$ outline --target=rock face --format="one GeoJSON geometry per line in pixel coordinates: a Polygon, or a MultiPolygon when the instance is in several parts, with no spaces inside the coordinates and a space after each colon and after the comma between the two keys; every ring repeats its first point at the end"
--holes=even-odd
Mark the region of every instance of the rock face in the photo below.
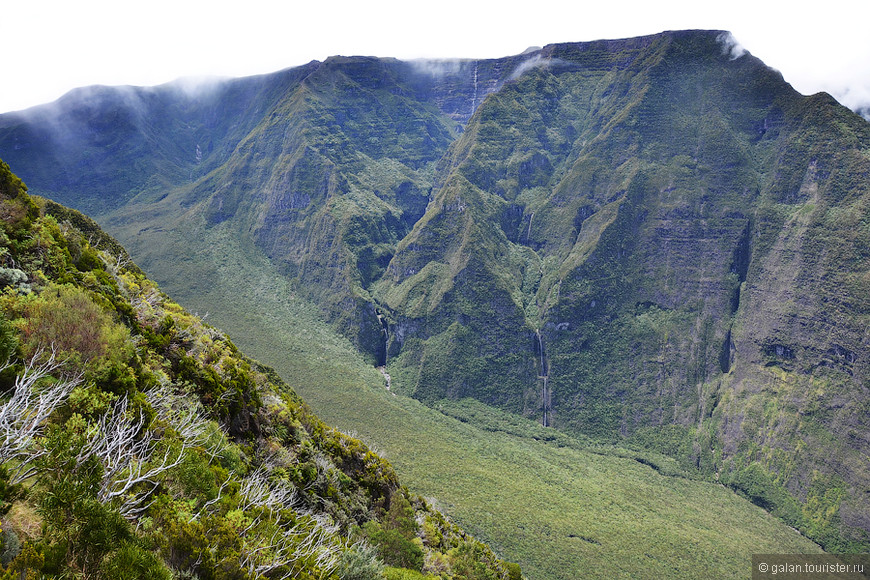
{"type": "MultiPolygon", "coordinates": [[[[377,364],[390,362],[392,379],[423,401],[470,396],[560,428],[609,439],[623,437],[673,455],[738,489],[835,549],[867,540],[870,439],[867,422],[870,291],[870,125],[824,94],[804,98],[755,57],[734,54],[725,32],[689,31],[616,41],[552,45],[520,56],[487,61],[402,61],[340,56],[271,75],[225,83],[204,94],[190,95],[168,86],[151,89],[102,89],[69,95],[54,105],[0,118],[0,153],[34,190],[100,217],[135,205],[143,236],[158,235],[169,207],[235,232],[275,265],[377,364]]],[[[146,268],[167,258],[136,256],[146,268]]],[[[183,224],[171,234],[184,239],[183,224]]]]}

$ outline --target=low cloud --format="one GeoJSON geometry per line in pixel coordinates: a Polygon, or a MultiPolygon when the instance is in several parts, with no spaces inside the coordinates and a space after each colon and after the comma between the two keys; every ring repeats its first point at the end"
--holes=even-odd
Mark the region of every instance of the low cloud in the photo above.
{"type": "Polygon", "coordinates": [[[729,31],[721,34],[717,37],[717,41],[722,45],[722,55],[728,55],[731,60],[735,60],[745,55],[747,51],[736,39],[729,31]]]}
{"type": "Polygon", "coordinates": [[[544,57],[539,53],[519,64],[509,77],[508,80],[514,80],[518,78],[525,72],[534,68],[543,67],[547,68],[562,65],[571,64],[559,58],[544,57]]]}
{"type": "Polygon", "coordinates": [[[459,74],[467,64],[473,61],[466,59],[414,59],[414,60],[405,61],[412,66],[416,72],[435,77],[440,77],[459,74]]]}
{"type": "Polygon", "coordinates": [[[840,103],[870,121],[870,81],[863,84],[858,83],[851,86],[830,87],[827,91],[840,103]]]}
{"type": "Polygon", "coordinates": [[[190,98],[201,98],[211,94],[223,86],[226,81],[230,80],[230,77],[218,76],[186,76],[167,83],[165,86],[179,90],[185,95],[190,98]]]}

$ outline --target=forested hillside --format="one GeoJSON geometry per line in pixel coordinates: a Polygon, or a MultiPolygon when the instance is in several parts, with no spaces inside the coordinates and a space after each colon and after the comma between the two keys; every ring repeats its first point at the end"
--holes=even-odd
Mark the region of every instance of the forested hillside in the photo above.
{"type": "Polygon", "coordinates": [[[86,216],[50,201],[29,196],[23,183],[0,161],[0,358],[4,361],[0,375],[0,565],[8,578],[94,578],[132,579],[423,578],[421,572],[447,578],[520,578],[519,566],[506,563],[400,484],[391,465],[358,441],[322,423],[274,371],[243,355],[225,335],[174,303],[134,265],[123,248],[86,216]]]}

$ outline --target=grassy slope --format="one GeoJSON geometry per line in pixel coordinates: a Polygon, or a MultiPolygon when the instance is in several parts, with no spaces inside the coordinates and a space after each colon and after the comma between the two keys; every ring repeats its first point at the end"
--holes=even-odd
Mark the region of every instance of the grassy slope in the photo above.
{"type": "MultiPolygon", "coordinates": [[[[199,229],[191,218],[186,241],[144,233],[128,244],[133,256],[186,249],[186,255],[197,256],[210,244],[213,256],[224,256],[223,262],[198,261],[189,281],[174,280],[171,267],[150,272],[166,289],[190,309],[210,314],[208,321],[230,332],[238,346],[277,370],[326,421],[345,431],[356,433],[392,461],[403,481],[420,493],[435,498],[445,511],[508,558],[519,562],[530,579],[550,578],[655,576],[675,578],[746,577],[752,552],[811,552],[819,549],[765,512],[720,486],[663,475],[633,459],[579,445],[564,437],[547,442],[534,424],[496,414],[488,419],[484,429],[385,390],[383,377],[352,349],[349,342],[332,332],[252,248],[243,248],[219,226],[199,229]]],[[[480,404],[467,402],[451,408],[451,414],[468,416],[480,404]]],[[[130,240],[132,231],[121,231],[121,237],[130,240]]]]}

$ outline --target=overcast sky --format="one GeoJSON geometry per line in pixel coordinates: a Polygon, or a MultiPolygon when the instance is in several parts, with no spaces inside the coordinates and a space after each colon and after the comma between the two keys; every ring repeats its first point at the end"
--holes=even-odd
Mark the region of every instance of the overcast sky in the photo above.
{"type": "Polygon", "coordinates": [[[415,3],[411,0],[361,1],[193,0],[0,0],[2,18],[3,84],[0,88],[0,113],[55,100],[73,87],[95,84],[155,85],[185,76],[240,76],[270,72],[339,54],[406,58],[491,58],[516,54],[529,47],[552,43],[628,37],[689,28],[730,30],[745,48],[781,73],[795,88],[806,95],[825,89],[848,106],[870,105],[870,0],[832,0],[809,3],[813,10],[798,7],[796,2],[740,0],[714,2],[671,0],[526,1],[521,3],[460,0],[415,3]]]}

